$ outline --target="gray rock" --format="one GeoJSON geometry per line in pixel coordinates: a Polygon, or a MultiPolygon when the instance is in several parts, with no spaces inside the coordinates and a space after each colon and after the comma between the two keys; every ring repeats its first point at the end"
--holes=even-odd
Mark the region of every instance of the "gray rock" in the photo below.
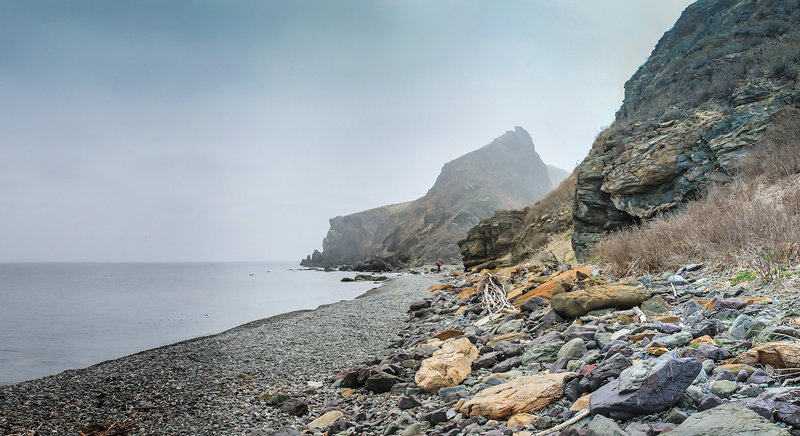
{"type": "Polygon", "coordinates": [[[709,393],[702,396],[699,400],[697,404],[697,410],[702,411],[717,407],[725,402],[722,399],[713,393],[709,393]]]}
{"type": "Polygon", "coordinates": [[[738,340],[744,340],[751,336],[752,330],[755,324],[755,320],[751,316],[744,314],[740,314],[734,321],[729,330],[730,336],[738,340]]]}
{"type": "Polygon", "coordinates": [[[279,410],[290,415],[295,416],[301,416],[305,415],[308,411],[308,403],[301,399],[292,398],[283,402],[279,407],[279,410]]]}
{"type": "Polygon", "coordinates": [[[711,374],[716,366],[715,362],[711,359],[706,359],[702,361],[702,367],[703,371],[707,374],[711,374]]]}
{"type": "Polygon", "coordinates": [[[455,393],[463,392],[467,391],[467,387],[463,385],[456,385],[458,386],[440,388],[436,395],[443,399],[449,395],[455,393]]]}
{"type": "Polygon", "coordinates": [[[561,347],[557,354],[557,359],[566,358],[574,359],[578,359],[582,357],[588,351],[584,342],[580,337],[576,337],[565,344],[561,347]]]}
{"type": "Polygon", "coordinates": [[[673,436],[698,436],[702,435],[711,436],[744,435],[789,436],[788,432],[747,408],[733,403],[728,403],[690,416],[669,434],[673,436]]]}
{"type": "Polygon", "coordinates": [[[616,419],[628,419],[635,416],[660,412],[674,405],[701,370],[701,363],[695,359],[685,358],[676,358],[667,354],[661,358],[643,362],[624,370],[617,379],[601,387],[592,394],[590,401],[590,411],[595,414],[601,414],[616,419]]]}
{"type": "Polygon", "coordinates": [[[627,433],[620,428],[614,421],[602,415],[595,415],[592,419],[588,426],[588,436],[627,436],[627,433]]]}
{"type": "Polygon", "coordinates": [[[288,428],[287,429],[283,429],[272,432],[267,435],[271,436],[300,436],[301,434],[302,433],[294,429],[288,428]]]}
{"type": "Polygon", "coordinates": [[[522,327],[523,323],[522,319],[515,319],[503,323],[498,326],[495,332],[496,335],[501,335],[517,331],[522,327]]]}
{"type": "Polygon", "coordinates": [[[521,365],[521,357],[515,356],[498,363],[492,368],[492,373],[499,373],[506,372],[516,367],[521,365]]]}
{"type": "Polygon", "coordinates": [[[666,415],[664,419],[667,423],[680,424],[687,419],[689,415],[677,408],[672,408],[666,415]]]}
{"type": "Polygon", "coordinates": [[[422,427],[420,423],[413,423],[400,433],[399,432],[399,436],[414,436],[422,432],[422,427]]]}
{"type": "Polygon", "coordinates": [[[701,306],[695,301],[694,300],[690,300],[685,303],[683,311],[684,311],[684,315],[688,316],[696,312],[702,312],[703,310],[701,306]]]}
{"type": "Polygon", "coordinates": [[[686,284],[686,280],[683,276],[676,274],[673,275],[669,276],[667,279],[668,284],[677,285],[675,286],[686,284]]]}
{"type": "Polygon", "coordinates": [[[599,348],[603,349],[605,347],[612,341],[611,338],[613,334],[614,333],[606,332],[599,332],[595,334],[594,339],[596,342],[599,348]]]}
{"type": "Polygon", "coordinates": [[[592,392],[596,390],[601,386],[610,380],[619,376],[621,372],[630,366],[631,362],[622,354],[616,354],[601,363],[590,372],[583,377],[580,381],[580,387],[583,392],[592,392]]]}
{"type": "Polygon", "coordinates": [[[560,341],[558,342],[554,342],[536,345],[523,354],[521,360],[524,365],[528,365],[532,363],[552,363],[557,359],[557,355],[564,343],[560,341]]]}
{"type": "Polygon", "coordinates": [[[723,380],[717,380],[712,383],[710,389],[711,393],[721,398],[727,398],[731,396],[738,388],[736,383],[731,381],[723,380]]]}
{"type": "Polygon", "coordinates": [[[699,401],[703,395],[703,391],[699,387],[695,386],[689,386],[685,391],[681,397],[679,401],[678,406],[682,408],[695,408],[699,401]]]}
{"type": "Polygon", "coordinates": [[[366,389],[375,393],[380,393],[389,392],[394,384],[400,381],[398,377],[384,372],[380,372],[371,376],[366,380],[365,385],[366,389]]]}
{"type": "Polygon", "coordinates": [[[684,346],[690,342],[693,338],[692,334],[688,332],[681,331],[664,337],[657,338],[657,341],[664,344],[667,348],[675,348],[684,346]]]}

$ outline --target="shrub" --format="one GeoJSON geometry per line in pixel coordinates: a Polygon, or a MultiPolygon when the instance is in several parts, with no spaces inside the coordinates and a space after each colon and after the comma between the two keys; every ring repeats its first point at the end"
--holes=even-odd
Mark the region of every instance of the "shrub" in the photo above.
{"type": "Polygon", "coordinates": [[[776,116],[769,132],[761,145],[751,151],[745,159],[736,178],[731,184],[711,187],[705,197],[688,203],[683,209],[663,215],[616,233],[597,245],[595,254],[607,263],[615,273],[622,275],[632,273],[655,272],[673,269],[680,265],[701,260],[708,262],[732,262],[754,270],[761,277],[769,279],[775,276],[772,271],[781,271],[780,265],[788,265],[800,255],[800,193],[797,187],[800,182],[800,116],[795,108],[776,116]]]}

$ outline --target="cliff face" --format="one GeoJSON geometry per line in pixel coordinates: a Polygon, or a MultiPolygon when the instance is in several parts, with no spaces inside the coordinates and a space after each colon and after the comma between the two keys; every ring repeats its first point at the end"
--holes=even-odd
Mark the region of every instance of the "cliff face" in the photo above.
{"type": "Polygon", "coordinates": [[[498,209],[520,208],[541,198],[551,189],[550,177],[546,167],[536,152],[529,134],[523,129],[518,127],[483,147],[445,164],[435,183],[425,196],[412,202],[382,207],[330,220],[331,227],[323,242],[323,251],[314,253],[300,264],[307,266],[326,266],[362,263],[372,259],[365,269],[382,269],[381,266],[397,266],[412,263],[432,262],[439,258],[449,262],[460,259],[456,241],[482,219],[488,217],[498,209]]]}
{"type": "Polygon", "coordinates": [[[692,196],[701,195],[710,184],[728,182],[745,150],[756,146],[771,121],[770,117],[783,107],[800,103],[797,78],[800,59],[800,6],[796,0],[700,0],[687,8],[671,30],[665,33],[646,62],[625,85],[625,98],[614,123],[596,139],[589,154],[577,169],[577,184],[573,214],[574,224],[573,247],[579,261],[589,256],[592,247],[605,233],[675,208],[692,196]]]}

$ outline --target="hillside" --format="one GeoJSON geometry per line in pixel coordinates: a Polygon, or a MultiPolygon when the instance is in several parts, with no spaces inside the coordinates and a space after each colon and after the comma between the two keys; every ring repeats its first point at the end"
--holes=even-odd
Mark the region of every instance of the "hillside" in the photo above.
{"type": "Polygon", "coordinates": [[[546,167],[535,150],[530,135],[519,126],[485,146],[445,164],[434,185],[423,197],[413,201],[395,205],[385,206],[346,216],[335,217],[330,220],[331,227],[323,241],[323,252],[316,251],[301,262],[305,266],[326,266],[353,265],[360,269],[377,270],[409,264],[433,262],[438,258],[448,261],[457,261],[460,257],[456,242],[473,226],[499,209],[517,209],[542,198],[551,188],[550,176],[546,167]]]}
{"type": "Polygon", "coordinates": [[[757,1],[701,0],[688,7],[673,27],[661,38],[648,60],[625,85],[625,98],[613,124],[596,139],[589,154],[579,167],[575,201],[573,247],[578,259],[587,259],[593,246],[608,233],[677,208],[693,197],[704,195],[711,185],[731,182],[747,150],[760,147],[765,132],[773,123],[774,115],[786,107],[800,103],[797,79],[800,56],[800,7],[795,0],[757,1]]]}

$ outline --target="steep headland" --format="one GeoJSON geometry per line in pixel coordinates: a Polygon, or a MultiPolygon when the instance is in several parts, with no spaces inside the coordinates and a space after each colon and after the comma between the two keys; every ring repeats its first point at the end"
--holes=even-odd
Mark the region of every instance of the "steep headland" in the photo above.
{"type": "MultiPolygon", "coordinates": [[[[331,227],[323,241],[323,252],[316,251],[301,262],[305,266],[357,265],[358,269],[379,270],[419,262],[432,262],[439,258],[448,261],[459,260],[459,250],[456,242],[473,226],[499,209],[518,209],[543,197],[551,190],[551,174],[535,150],[530,135],[519,126],[483,147],[445,164],[433,187],[422,198],[409,202],[376,208],[346,216],[335,217],[330,220],[331,227]]],[[[556,171],[552,177],[561,177],[556,171]]]]}

